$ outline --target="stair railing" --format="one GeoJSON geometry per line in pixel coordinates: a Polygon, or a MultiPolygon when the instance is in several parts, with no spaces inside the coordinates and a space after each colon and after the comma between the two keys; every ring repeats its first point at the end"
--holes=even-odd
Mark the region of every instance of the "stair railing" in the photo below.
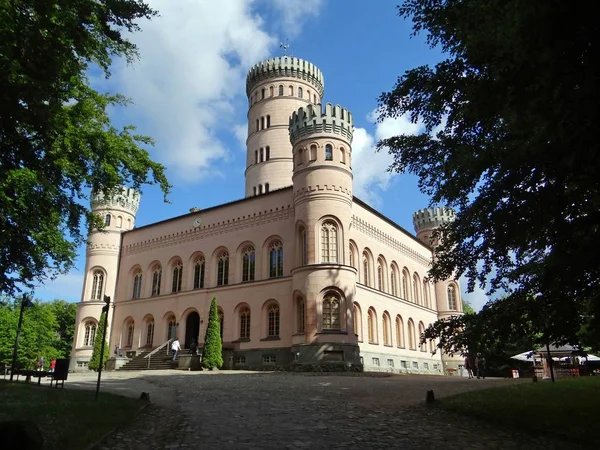
{"type": "Polygon", "coordinates": [[[149,369],[150,367],[151,357],[155,354],[161,350],[166,346],[167,346],[167,354],[169,353],[169,349],[168,345],[171,343],[172,339],[169,339],[158,347],[143,357],[148,359],[148,363],[147,368],[149,369]]]}

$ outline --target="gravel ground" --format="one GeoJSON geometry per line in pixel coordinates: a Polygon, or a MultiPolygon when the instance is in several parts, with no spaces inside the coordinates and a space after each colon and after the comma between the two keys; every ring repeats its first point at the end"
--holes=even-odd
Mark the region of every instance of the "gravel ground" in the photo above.
{"type": "MultiPolygon", "coordinates": [[[[327,449],[340,448],[373,449],[405,448],[424,449],[454,448],[465,449],[531,449],[576,448],[573,444],[493,428],[490,424],[455,416],[424,405],[426,390],[433,389],[437,399],[466,391],[527,381],[497,379],[471,380],[454,377],[416,376],[380,376],[358,375],[227,372],[156,372],[121,372],[105,374],[102,390],[138,397],[142,391],[150,393],[152,404],[136,417],[132,424],[108,437],[95,448],[106,450],[155,449],[327,449]]],[[[66,385],[72,388],[92,388],[94,375],[72,375],[66,385]]]]}

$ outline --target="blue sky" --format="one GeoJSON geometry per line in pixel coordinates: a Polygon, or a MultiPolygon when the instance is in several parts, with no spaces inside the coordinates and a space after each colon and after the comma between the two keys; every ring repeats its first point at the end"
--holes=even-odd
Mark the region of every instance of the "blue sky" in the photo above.
{"type": "MultiPolygon", "coordinates": [[[[169,204],[162,203],[162,195],[156,187],[145,187],[136,223],[139,226],[186,213],[193,206],[205,208],[244,197],[245,134],[247,105],[245,94],[245,75],[249,67],[260,60],[282,54],[278,44],[287,39],[290,46],[289,53],[314,63],[322,70],[325,80],[325,102],[339,103],[353,112],[356,128],[353,146],[355,194],[407,229],[413,232],[412,213],[428,205],[428,198],[418,191],[416,178],[411,175],[390,175],[386,170],[391,160],[389,155],[373,151],[377,140],[396,134],[417,132],[420,128],[405,118],[376,124],[374,112],[379,94],[392,89],[397,78],[408,69],[425,64],[434,64],[442,58],[441,52],[428,48],[423,35],[412,37],[412,23],[398,17],[396,9],[399,0],[380,0],[369,2],[362,0],[229,0],[218,2],[211,0],[146,0],[162,14],[151,22],[141,23],[142,32],[132,36],[140,51],[140,60],[129,66],[122,61],[114,61],[111,79],[92,76],[93,86],[102,91],[119,92],[131,98],[134,103],[126,108],[110,111],[116,125],[134,124],[141,133],[153,136],[157,145],[149,150],[154,159],[166,165],[168,178],[173,186],[169,204]]],[[[45,300],[61,298],[71,301],[80,301],[86,250],[82,246],[74,270],[37,289],[36,296],[45,300]]],[[[478,308],[486,301],[480,290],[466,297],[478,308]]]]}

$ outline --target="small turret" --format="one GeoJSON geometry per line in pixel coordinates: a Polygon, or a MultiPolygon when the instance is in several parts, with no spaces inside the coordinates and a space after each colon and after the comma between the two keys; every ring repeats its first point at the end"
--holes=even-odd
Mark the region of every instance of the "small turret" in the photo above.
{"type": "Polygon", "coordinates": [[[445,223],[451,222],[455,220],[455,213],[452,209],[445,207],[431,207],[429,208],[419,210],[413,214],[413,222],[417,238],[427,245],[436,246],[438,242],[432,242],[432,235],[435,230],[445,223]]]}
{"type": "Polygon", "coordinates": [[[247,75],[246,88],[247,95],[250,96],[254,88],[260,83],[266,80],[284,78],[295,78],[306,81],[313,86],[317,91],[319,98],[323,97],[324,91],[324,79],[321,71],[313,64],[302,59],[288,56],[282,56],[268,59],[254,65],[249,71],[247,75]]]}

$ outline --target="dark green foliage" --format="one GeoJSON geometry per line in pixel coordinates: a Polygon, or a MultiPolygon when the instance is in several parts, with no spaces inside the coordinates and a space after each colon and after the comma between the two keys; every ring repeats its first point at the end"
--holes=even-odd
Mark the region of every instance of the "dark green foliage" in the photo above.
{"type": "MultiPolygon", "coordinates": [[[[87,367],[91,370],[97,371],[100,367],[100,361],[102,341],[103,339],[104,323],[106,319],[106,314],[102,313],[96,333],[94,342],[93,352],[87,367]]],[[[107,339],[105,338],[104,350],[104,354],[102,360],[102,367],[104,367],[108,358],[110,353],[109,346],[107,339]]]]}
{"type": "Polygon", "coordinates": [[[166,196],[170,188],[161,165],[152,161],[145,147],[153,143],[149,137],[137,135],[131,125],[119,130],[111,125],[107,109],[126,105],[127,100],[121,96],[97,92],[90,87],[87,71],[99,67],[108,78],[112,58],[136,59],[136,49],[124,33],[140,31],[136,21],[154,17],[157,13],[141,0],[77,1],[0,0],[0,218],[0,292],[12,293],[24,286],[31,287],[72,267],[77,247],[86,240],[81,225],[102,228],[102,221],[90,213],[85,201],[89,188],[109,194],[115,186],[129,185],[135,188],[147,183],[158,183],[166,196]]]}
{"type": "Polygon", "coordinates": [[[463,312],[466,314],[475,314],[475,312],[472,306],[468,301],[463,299],[462,301],[463,305],[463,312]]]}
{"type": "MultiPolygon", "coordinates": [[[[577,331],[587,321],[587,337],[600,326],[600,239],[600,189],[596,115],[600,93],[596,86],[600,75],[596,40],[600,38],[598,21],[586,7],[556,0],[540,1],[516,0],[406,0],[399,8],[399,15],[413,19],[415,33],[426,31],[429,43],[442,49],[447,58],[434,67],[420,66],[402,74],[393,90],[380,96],[380,119],[408,114],[425,125],[425,132],[415,136],[403,135],[383,140],[377,146],[389,149],[395,160],[389,170],[417,174],[421,190],[432,197],[432,203],[448,205],[457,211],[456,221],[441,228],[444,238],[430,273],[435,280],[466,275],[470,292],[477,283],[483,288],[489,278],[492,292],[505,288],[512,306],[527,299],[527,316],[533,328],[553,344],[578,343],[577,331]]],[[[513,317],[508,309],[507,321],[513,317]]]]}
{"type": "MultiPolygon", "coordinates": [[[[71,351],[76,311],[76,306],[61,300],[56,300],[52,302],[42,302],[35,300],[33,306],[25,309],[23,318],[18,355],[18,364],[25,368],[35,368],[39,357],[43,356],[46,369],[51,359],[68,357],[71,351]]],[[[20,309],[21,299],[15,300],[4,298],[3,303],[0,307],[0,364],[11,364],[13,350],[20,309]]]]}
{"type": "Polygon", "coordinates": [[[202,357],[202,367],[209,369],[219,368],[223,365],[222,350],[222,343],[220,333],[220,323],[218,313],[216,298],[213,298],[211,304],[209,315],[208,324],[205,336],[204,347],[202,357]]]}

